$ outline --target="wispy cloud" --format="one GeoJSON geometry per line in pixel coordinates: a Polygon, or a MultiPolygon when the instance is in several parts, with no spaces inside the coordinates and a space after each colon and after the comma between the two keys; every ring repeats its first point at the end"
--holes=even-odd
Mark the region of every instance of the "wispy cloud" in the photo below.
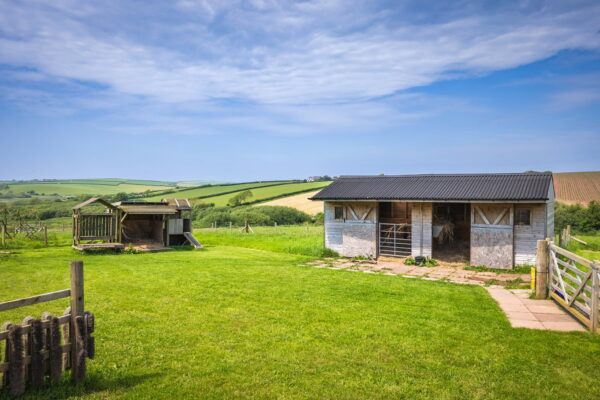
{"type": "Polygon", "coordinates": [[[29,0],[20,2],[5,1],[0,3],[0,63],[13,66],[25,66],[46,77],[94,82],[124,95],[143,96],[157,102],[174,103],[237,99],[263,104],[318,104],[362,101],[449,78],[456,74],[479,74],[518,66],[548,57],[564,49],[600,49],[598,29],[600,6],[596,1],[568,7],[534,2],[533,6],[488,10],[477,7],[465,7],[465,13],[454,9],[450,17],[414,22],[402,14],[407,5],[394,9],[332,1],[289,3],[254,1],[249,3],[200,0],[181,0],[172,8],[141,4],[127,6],[111,1],[82,6],[80,2],[68,1],[38,2],[29,0]],[[105,23],[106,18],[112,18],[110,26],[105,23]]]}

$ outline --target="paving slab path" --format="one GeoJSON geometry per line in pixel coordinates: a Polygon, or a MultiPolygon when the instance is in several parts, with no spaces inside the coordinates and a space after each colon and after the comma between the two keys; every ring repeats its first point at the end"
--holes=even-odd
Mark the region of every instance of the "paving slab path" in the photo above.
{"type": "Polygon", "coordinates": [[[516,289],[510,290],[500,287],[494,286],[485,288],[497,302],[508,318],[511,326],[516,327],[547,330],[564,331],[586,331],[586,329],[563,309],[551,300],[536,300],[528,298],[531,291],[516,289]]]}
{"type": "Polygon", "coordinates": [[[530,274],[501,273],[481,271],[466,270],[462,267],[452,266],[424,267],[404,264],[400,261],[384,260],[379,260],[376,262],[369,262],[353,261],[346,259],[339,259],[327,258],[309,263],[314,267],[334,269],[342,269],[368,272],[366,273],[376,272],[383,273],[387,275],[398,275],[408,277],[419,277],[434,280],[443,280],[456,283],[483,285],[488,284],[508,285],[514,283],[517,279],[522,284],[526,284],[530,282],[530,274]]]}

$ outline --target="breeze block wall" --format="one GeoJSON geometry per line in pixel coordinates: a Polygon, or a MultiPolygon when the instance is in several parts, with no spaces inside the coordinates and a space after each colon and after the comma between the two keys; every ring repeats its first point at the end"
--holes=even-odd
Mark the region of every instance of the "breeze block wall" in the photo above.
{"type": "Polygon", "coordinates": [[[377,202],[325,202],[324,209],[325,247],[338,252],[341,256],[351,257],[362,256],[376,258],[377,250],[377,202]],[[342,207],[343,211],[343,218],[339,219],[335,219],[335,206],[342,207]]]}

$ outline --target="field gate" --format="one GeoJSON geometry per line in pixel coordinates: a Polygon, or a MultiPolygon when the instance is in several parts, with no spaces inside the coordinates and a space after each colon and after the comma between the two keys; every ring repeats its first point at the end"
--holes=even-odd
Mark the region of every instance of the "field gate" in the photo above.
{"type": "MultiPolygon", "coordinates": [[[[548,295],[573,315],[593,333],[600,333],[600,264],[591,261],[555,245],[549,241],[538,241],[538,263],[536,267],[537,272],[547,269],[547,280],[536,275],[536,282],[539,278],[541,285],[547,284],[548,295]]],[[[536,297],[546,297],[542,294],[536,297]]]]}

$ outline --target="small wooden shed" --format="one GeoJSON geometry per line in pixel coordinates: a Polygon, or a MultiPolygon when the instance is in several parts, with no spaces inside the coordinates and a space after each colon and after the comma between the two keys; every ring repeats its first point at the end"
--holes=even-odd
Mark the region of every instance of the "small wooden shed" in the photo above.
{"type": "Polygon", "coordinates": [[[80,250],[85,250],[97,248],[106,248],[121,249],[130,245],[138,250],[145,251],[155,251],[167,249],[171,246],[177,245],[190,244],[197,248],[202,247],[192,234],[192,207],[187,199],[164,199],[159,202],[132,202],[128,201],[111,203],[99,198],[91,198],[73,208],[73,248],[80,250]],[[84,209],[93,205],[99,205],[105,207],[102,212],[85,212],[84,209]]]}
{"type": "Polygon", "coordinates": [[[554,235],[554,192],[551,173],[509,173],[505,174],[455,174],[376,176],[342,176],[311,198],[324,201],[325,246],[345,256],[396,257],[427,256],[451,262],[469,263],[476,266],[509,269],[516,265],[534,265],[536,260],[536,241],[554,235]]]}

